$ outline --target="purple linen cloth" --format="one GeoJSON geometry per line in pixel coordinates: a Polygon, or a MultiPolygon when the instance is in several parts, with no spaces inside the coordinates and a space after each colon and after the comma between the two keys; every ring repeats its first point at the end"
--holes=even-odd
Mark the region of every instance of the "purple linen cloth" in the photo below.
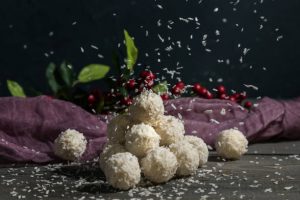
{"type": "MultiPolygon", "coordinates": [[[[68,102],[48,98],[44,96],[29,98],[5,97],[0,99],[0,162],[33,162],[37,163],[56,162],[61,160],[53,154],[52,146],[53,142],[60,132],[70,128],[76,129],[84,134],[88,141],[87,151],[83,155],[82,160],[90,160],[98,156],[106,141],[106,120],[110,116],[95,116],[68,102]]],[[[172,115],[182,118],[184,121],[187,134],[195,135],[200,137],[208,144],[212,146],[217,135],[222,130],[236,127],[244,133],[250,142],[256,142],[269,140],[274,138],[283,139],[300,139],[300,98],[292,100],[283,101],[279,101],[267,98],[258,101],[258,106],[254,108],[249,112],[241,107],[237,104],[229,101],[216,99],[210,100],[198,98],[181,98],[179,99],[170,100],[165,103],[166,113],[172,115]]]]}
{"type": "Polygon", "coordinates": [[[89,160],[95,158],[102,146],[106,141],[106,124],[103,119],[87,112],[75,105],[68,102],[57,100],[44,96],[32,98],[22,98],[8,97],[0,98],[0,162],[3,158],[7,162],[34,162],[39,163],[56,161],[60,161],[54,154],[52,148],[53,142],[61,132],[69,128],[75,129],[83,133],[89,142],[87,148],[87,150],[83,156],[83,160],[89,160]]]}

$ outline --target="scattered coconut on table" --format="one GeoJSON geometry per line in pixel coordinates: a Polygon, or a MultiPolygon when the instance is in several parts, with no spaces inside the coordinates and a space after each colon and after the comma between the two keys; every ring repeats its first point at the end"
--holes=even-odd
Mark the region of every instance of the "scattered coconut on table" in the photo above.
{"type": "MultiPolygon", "coordinates": [[[[164,183],[176,176],[188,176],[194,174],[198,168],[207,163],[209,154],[208,147],[202,139],[198,137],[185,134],[184,124],[182,120],[173,116],[164,115],[164,106],[161,97],[150,90],[146,90],[134,99],[134,103],[129,107],[128,112],[118,115],[109,122],[107,132],[108,141],[99,157],[99,164],[106,177],[108,183],[115,188],[122,190],[127,190],[134,187],[140,183],[142,173],[145,178],[154,183],[164,183]]],[[[87,142],[83,134],[75,130],[68,129],[60,134],[54,144],[54,151],[56,155],[63,159],[72,161],[79,160],[85,151],[87,142]]],[[[229,159],[239,159],[247,150],[248,141],[242,133],[235,129],[229,129],[221,132],[218,136],[215,145],[217,151],[220,156],[229,159]]]]}

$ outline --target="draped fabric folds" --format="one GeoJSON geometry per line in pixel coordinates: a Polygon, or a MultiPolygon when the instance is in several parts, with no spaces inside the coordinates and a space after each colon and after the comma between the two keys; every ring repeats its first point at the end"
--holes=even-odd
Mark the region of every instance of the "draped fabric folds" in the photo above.
{"type": "MultiPolygon", "coordinates": [[[[106,132],[107,122],[110,117],[102,115],[98,116],[90,114],[79,107],[68,102],[52,99],[45,96],[29,98],[6,97],[0,98],[0,162],[4,163],[23,162],[45,163],[61,161],[53,153],[52,146],[55,139],[59,133],[69,128],[75,129],[84,134],[88,141],[88,147],[82,158],[83,161],[90,160],[98,156],[102,149],[106,141],[106,132]]],[[[232,128],[236,128],[243,132],[251,143],[255,142],[266,141],[272,139],[291,139],[295,140],[300,139],[300,98],[289,100],[274,100],[266,97],[257,102],[257,106],[249,111],[235,103],[230,101],[214,99],[210,100],[198,98],[182,98],[170,100],[165,102],[166,114],[175,116],[183,119],[187,134],[199,136],[208,144],[212,146],[217,135],[221,130],[232,128]]]]}

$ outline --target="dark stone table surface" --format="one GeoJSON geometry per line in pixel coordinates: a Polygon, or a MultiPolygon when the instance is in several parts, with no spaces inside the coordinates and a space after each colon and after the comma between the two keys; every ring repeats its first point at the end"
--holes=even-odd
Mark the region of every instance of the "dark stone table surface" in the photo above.
{"type": "Polygon", "coordinates": [[[235,161],[226,161],[219,158],[215,152],[210,152],[209,162],[203,168],[199,168],[196,174],[190,177],[180,178],[174,179],[167,183],[162,185],[152,185],[148,182],[144,181],[138,187],[128,191],[119,191],[112,188],[105,182],[105,178],[103,174],[100,170],[96,161],[81,165],[74,163],[66,164],[42,165],[0,165],[0,200],[21,199],[53,199],[58,200],[62,199],[66,200],[70,199],[85,200],[116,199],[196,199],[200,200],[209,199],[265,199],[280,200],[285,199],[296,200],[300,199],[300,141],[291,141],[289,142],[265,143],[250,145],[248,153],[239,160],[235,161]]]}

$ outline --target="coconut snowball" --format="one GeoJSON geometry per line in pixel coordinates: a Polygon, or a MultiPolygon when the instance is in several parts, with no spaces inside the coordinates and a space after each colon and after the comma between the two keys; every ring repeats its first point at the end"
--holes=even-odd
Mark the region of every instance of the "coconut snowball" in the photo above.
{"type": "Polygon", "coordinates": [[[173,116],[166,116],[162,115],[161,117],[160,115],[156,121],[152,123],[152,125],[161,138],[160,145],[169,145],[177,142],[183,140],[185,132],[183,121],[173,116]]]}
{"type": "Polygon", "coordinates": [[[234,129],[230,129],[220,132],[218,136],[215,143],[215,147],[218,154],[223,157],[229,159],[239,159],[243,154],[247,152],[248,141],[244,135],[243,134],[243,133],[238,130],[234,129]]]}
{"type": "Polygon", "coordinates": [[[170,144],[170,149],[175,155],[177,159],[179,165],[177,170],[176,173],[177,175],[181,176],[185,176],[193,174],[197,170],[199,163],[199,155],[197,150],[189,143],[183,140],[183,141],[175,143],[171,145],[170,144]]]}
{"type": "Polygon", "coordinates": [[[85,151],[87,145],[87,141],[83,134],[75,130],[71,129],[67,129],[67,130],[63,132],[55,139],[53,149],[54,147],[54,153],[61,158],[67,160],[74,161],[79,159],[85,151]]]}
{"type": "Polygon", "coordinates": [[[104,147],[102,153],[100,154],[99,161],[100,167],[104,173],[105,170],[106,162],[108,158],[115,154],[119,153],[126,152],[126,150],[124,146],[119,144],[113,144],[107,143],[104,147]]]}
{"type": "Polygon", "coordinates": [[[126,131],[130,128],[131,124],[130,116],[122,114],[124,115],[119,115],[112,119],[108,124],[107,129],[107,133],[108,139],[110,143],[117,143],[124,144],[125,142],[125,135],[126,131]]]}
{"type": "Polygon", "coordinates": [[[199,167],[200,167],[206,163],[207,163],[208,159],[209,151],[207,146],[201,138],[194,136],[189,135],[184,137],[184,140],[191,144],[198,152],[199,156],[199,167]]]}
{"type": "Polygon", "coordinates": [[[146,122],[155,120],[159,115],[163,115],[164,113],[164,107],[162,99],[160,95],[153,93],[150,89],[150,91],[145,90],[139,95],[135,98],[133,103],[129,108],[129,112],[132,118],[136,121],[146,122]]]}
{"type": "Polygon", "coordinates": [[[178,164],[176,156],[168,149],[163,147],[158,147],[147,154],[147,156],[141,160],[141,165],[142,171],[145,177],[149,180],[155,183],[161,183],[166,182],[172,178],[175,174],[178,167],[178,164]]]}
{"type": "Polygon", "coordinates": [[[113,155],[107,159],[106,164],[106,168],[105,172],[106,178],[109,184],[116,188],[123,190],[127,190],[135,186],[140,182],[141,174],[141,170],[138,161],[137,157],[128,152],[124,152],[126,153],[118,153],[113,155]]]}
{"type": "Polygon", "coordinates": [[[138,157],[142,157],[146,156],[147,152],[148,152],[158,147],[159,147],[160,137],[151,126],[141,123],[142,124],[133,125],[126,134],[125,137],[126,143],[125,141],[125,146],[127,150],[133,154],[138,157]]]}

